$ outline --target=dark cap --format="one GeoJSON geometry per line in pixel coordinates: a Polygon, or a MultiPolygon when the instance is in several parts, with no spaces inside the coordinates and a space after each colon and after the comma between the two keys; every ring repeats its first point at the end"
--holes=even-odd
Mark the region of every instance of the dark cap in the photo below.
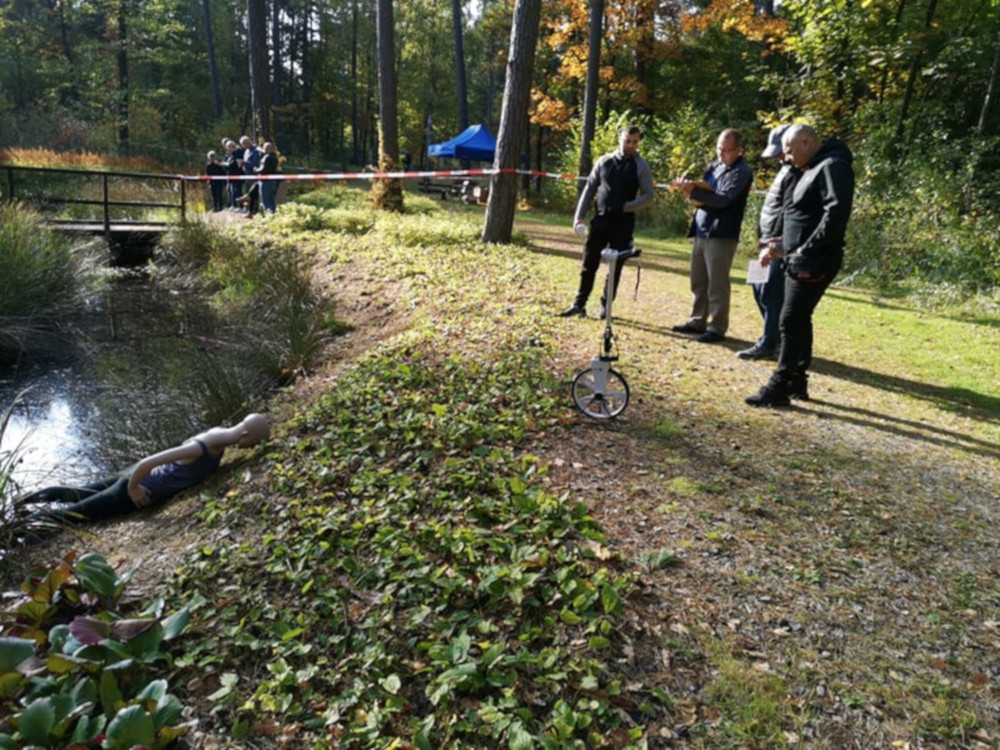
{"type": "Polygon", "coordinates": [[[771,130],[768,137],[768,144],[761,153],[761,158],[775,158],[780,156],[783,152],[782,141],[782,137],[785,132],[790,126],[790,124],[784,124],[776,127],[771,130]]]}

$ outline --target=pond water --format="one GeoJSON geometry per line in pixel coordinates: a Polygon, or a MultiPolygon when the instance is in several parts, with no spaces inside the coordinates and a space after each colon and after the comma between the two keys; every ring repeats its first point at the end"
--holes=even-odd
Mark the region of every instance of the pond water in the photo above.
{"type": "MultiPolygon", "coordinates": [[[[247,360],[246,351],[220,342],[226,335],[206,301],[192,293],[171,289],[142,274],[114,280],[93,295],[73,318],[33,337],[37,349],[20,355],[16,362],[0,362],[0,409],[9,410],[9,421],[0,438],[0,460],[13,454],[17,460],[11,476],[19,493],[50,485],[84,482],[128,466],[143,455],[172,446],[203,427],[214,410],[205,401],[213,389],[205,387],[205,372],[241,368],[247,360]]],[[[235,377],[239,383],[256,383],[253,377],[235,377]]]]}
{"type": "Polygon", "coordinates": [[[0,441],[0,454],[15,454],[18,460],[12,476],[18,487],[28,490],[55,484],[73,483],[109,470],[92,448],[89,426],[94,413],[88,393],[92,385],[69,367],[48,370],[35,366],[28,371],[15,373],[15,377],[0,383],[0,403],[13,406],[9,419],[0,441]]]}

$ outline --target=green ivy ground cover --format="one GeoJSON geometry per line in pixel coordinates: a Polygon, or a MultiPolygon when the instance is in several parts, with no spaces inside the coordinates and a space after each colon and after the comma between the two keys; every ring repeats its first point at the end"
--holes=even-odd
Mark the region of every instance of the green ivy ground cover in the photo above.
{"type": "Polygon", "coordinates": [[[631,704],[632,715],[615,705],[623,685],[614,663],[621,650],[615,631],[631,581],[598,553],[603,535],[583,506],[545,492],[538,460],[522,451],[531,435],[564,415],[564,393],[542,364],[549,353],[541,310],[535,305],[510,308],[511,291],[531,284],[532,262],[526,254],[473,242],[474,227],[430,245],[421,219],[393,217],[363,237],[338,242],[335,261],[372,263],[385,277],[408,280],[399,303],[420,310],[420,321],[340,376],[335,386],[296,420],[265,460],[270,472],[265,501],[243,519],[238,499],[209,504],[207,519],[263,532],[204,549],[177,575],[177,594],[191,605],[202,639],[189,639],[176,662],[195,674],[218,673],[220,687],[210,697],[215,714],[236,739],[260,732],[265,717],[298,737],[297,746],[534,747],[596,746],[615,736],[620,744],[640,735],[639,722],[668,696],[651,694],[648,705],[631,704]],[[420,237],[424,248],[416,254],[407,237],[420,237]],[[460,289],[465,313],[455,317],[460,289]]]}

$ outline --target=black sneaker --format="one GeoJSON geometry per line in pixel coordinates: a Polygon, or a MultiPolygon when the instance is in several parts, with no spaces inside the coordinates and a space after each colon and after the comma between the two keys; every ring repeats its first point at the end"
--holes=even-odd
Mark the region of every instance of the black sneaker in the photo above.
{"type": "Polygon", "coordinates": [[[702,343],[715,343],[723,341],[726,337],[724,335],[710,330],[705,330],[696,340],[702,343]]]}
{"type": "Polygon", "coordinates": [[[749,360],[774,359],[777,352],[773,349],[761,347],[756,344],[751,347],[737,352],[737,356],[742,359],[749,360]]]}
{"type": "Polygon", "coordinates": [[[788,385],[788,395],[792,398],[804,401],[811,400],[807,389],[808,375],[804,374],[793,376],[788,385]]]}
{"type": "Polygon", "coordinates": [[[678,333],[693,334],[701,334],[705,332],[701,329],[698,329],[687,323],[684,324],[672,326],[671,330],[678,333]]]}
{"type": "Polygon", "coordinates": [[[566,318],[573,317],[586,317],[586,313],[584,309],[574,304],[564,311],[557,313],[558,317],[566,318]]]}
{"type": "Polygon", "coordinates": [[[790,406],[788,387],[771,382],[761,388],[758,393],[745,399],[746,404],[756,407],[785,407],[790,406]]]}

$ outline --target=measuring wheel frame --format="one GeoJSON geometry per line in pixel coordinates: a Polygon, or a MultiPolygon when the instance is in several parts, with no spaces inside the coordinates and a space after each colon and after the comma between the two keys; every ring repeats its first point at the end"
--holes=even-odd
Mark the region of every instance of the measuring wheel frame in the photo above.
{"type": "Polygon", "coordinates": [[[631,247],[621,250],[606,248],[600,256],[609,265],[606,283],[604,314],[605,322],[602,345],[602,353],[591,358],[589,367],[578,373],[573,379],[571,392],[574,404],[583,414],[596,419],[614,419],[623,413],[628,404],[630,393],[625,377],[611,366],[618,358],[614,351],[614,336],[612,328],[612,303],[614,295],[614,280],[617,264],[640,255],[642,250],[631,247]]]}

